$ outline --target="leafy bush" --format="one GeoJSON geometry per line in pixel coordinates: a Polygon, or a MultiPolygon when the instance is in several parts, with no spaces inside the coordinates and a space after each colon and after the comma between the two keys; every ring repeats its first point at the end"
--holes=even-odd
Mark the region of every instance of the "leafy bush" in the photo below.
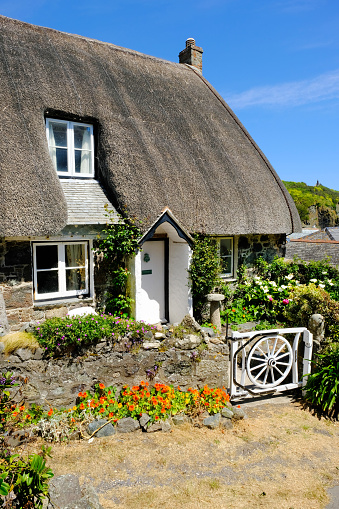
{"type": "Polygon", "coordinates": [[[323,354],[319,354],[315,373],[309,375],[306,386],[306,398],[311,404],[321,408],[322,410],[333,414],[334,415],[338,415],[339,405],[339,348],[336,347],[323,354]]]}
{"type": "Polygon", "coordinates": [[[53,474],[52,470],[46,466],[46,457],[50,455],[50,448],[45,448],[43,445],[40,454],[33,454],[25,458],[20,457],[19,454],[10,454],[7,449],[2,447],[0,450],[0,494],[3,498],[4,508],[20,508],[25,509],[27,508],[42,509],[44,499],[48,498],[48,483],[53,474]]]}
{"type": "Polygon", "coordinates": [[[107,264],[107,273],[109,280],[109,290],[106,296],[106,311],[115,314],[130,312],[131,305],[134,301],[128,294],[127,284],[130,273],[127,267],[129,258],[133,257],[140,248],[138,241],[141,235],[141,231],[134,218],[124,219],[119,216],[119,222],[115,224],[117,214],[106,206],[106,215],[109,220],[103,232],[103,236],[98,239],[97,246],[107,264]]]}
{"type": "Polygon", "coordinates": [[[88,315],[81,317],[52,318],[38,325],[35,329],[35,335],[40,346],[45,349],[48,355],[58,355],[74,351],[79,352],[82,347],[87,347],[103,339],[115,343],[120,337],[127,336],[133,342],[143,341],[145,333],[154,327],[143,322],[137,322],[131,319],[126,319],[102,314],[100,315],[88,315]]]}
{"type": "Polygon", "coordinates": [[[197,320],[201,322],[204,309],[206,306],[206,295],[214,290],[214,288],[222,283],[219,275],[221,271],[217,240],[209,236],[199,234],[195,234],[193,252],[189,273],[190,275],[194,309],[194,315],[197,320]]]}

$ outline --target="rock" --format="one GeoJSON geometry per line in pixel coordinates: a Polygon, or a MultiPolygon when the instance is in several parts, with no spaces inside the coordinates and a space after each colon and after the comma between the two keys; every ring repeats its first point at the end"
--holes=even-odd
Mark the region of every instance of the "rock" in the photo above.
{"type": "Polygon", "coordinates": [[[71,474],[61,476],[52,478],[49,485],[50,501],[49,505],[43,504],[47,509],[51,509],[56,507],[59,509],[104,509],[100,502],[97,494],[92,486],[85,485],[82,489],[80,488],[79,479],[78,477],[71,474]]]}
{"type": "Polygon", "coordinates": [[[4,350],[5,346],[4,342],[0,341],[0,354],[2,354],[4,350]]]}
{"type": "Polygon", "coordinates": [[[231,419],[223,417],[222,416],[220,423],[220,427],[223,429],[232,429],[233,427],[233,425],[231,419]]]}
{"type": "Polygon", "coordinates": [[[45,353],[45,350],[39,347],[35,352],[33,356],[33,359],[36,360],[41,360],[43,357],[45,353]]]}
{"type": "Polygon", "coordinates": [[[36,440],[35,439],[35,437],[31,430],[26,430],[22,429],[24,430],[19,430],[15,431],[10,435],[8,437],[6,441],[9,447],[13,447],[13,448],[28,442],[36,440]]]}
{"type": "Polygon", "coordinates": [[[234,414],[233,410],[227,407],[224,407],[221,411],[222,418],[223,417],[228,419],[232,419],[234,415],[234,414]]]}
{"type": "Polygon", "coordinates": [[[246,415],[244,411],[240,406],[235,406],[237,407],[232,407],[233,415],[234,413],[233,418],[235,420],[240,420],[246,418],[246,415]]]}
{"type": "Polygon", "coordinates": [[[49,491],[51,504],[61,509],[69,509],[75,503],[79,501],[82,497],[82,492],[80,487],[79,478],[72,474],[67,474],[52,478],[49,484],[49,491]]]}
{"type": "MultiPolygon", "coordinates": [[[[116,433],[116,429],[113,426],[110,422],[107,424],[96,433],[95,433],[94,437],[100,438],[108,436],[110,436],[116,433]]],[[[99,420],[95,420],[88,424],[87,430],[90,435],[91,435],[98,429],[106,423],[108,422],[107,419],[97,419],[99,420]]]]}
{"type": "Polygon", "coordinates": [[[152,331],[147,331],[144,335],[144,337],[148,339],[152,339],[153,338],[153,334],[152,331]]]}
{"type": "Polygon", "coordinates": [[[170,423],[168,419],[166,420],[156,421],[150,425],[147,429],[147,433],[150,433],[159,431],[166,432],[170,432],[172,428],[170,423]]]}
{"type": "Polygon", "coordinates": [[[181,414],[177,414],[177,415],[172,416],[172,421],[174,425],[179,426],[187,422],[187,420],[186,416],[181,414]]]}
{"type": "Polygon", "coordinates": [[[221,420],[221,416],[220,413],[218,413],[204,419],[203,424],[210,429],[214,429],[218,428],[221,420]]]}
{"type": "Polygon", "coordinates": [[[146,350],[154,349],[158,349],[161,345],[160,341],[146,342],[146,341],[142,343],[142,348],[146,350]]]}
{"type": "Polygon", "coordinates": [[[210,343],[217,345],[224,343],[219,339],[217,337],[213,337],[211,338],[210,339],[210,343]]]}
{"type": "Polygon", "coordinates": [[[196,330],[194,331],[198,332],[201,330],[201,327],[191,315],[187,314],[183,319],[180,324],[181,327],[196,330]]]}
{"type": "Polygon", "coordinates": [[[177,339],[175,342],[175,347],[185,350],[190,350],[198,347],[201,343],[201,337],[197,336],[193,334],[186,334],[183,339],[177,339]]]}
{"type": "Polygon", "coordinates": [[[30,359],[34,356],[33,355],[32,351],[28,348],[20,348],[16,350],[15,353],[22,361],[25,361],[30,359]]]}
{"type": "Polygon", "coordinates": [[[154,338],[157,340],[165,339],[166,337],[167,336],[163,333],[161,332],[157,332],[154,334],[154,338]]]}
{"type": "Polygon", "coordinates": [[[67,316],[71,318],[73,317],[91,315],[97,315],[98,313],[92,307],[88,306],[83,306],[85,307],[81,307],[70,310],[67,316]]]}
{"type": "Polygon", "coordinates": [[[149,421],[150,421],[150,417],[147,413],[143,413],[139,420],[139,423],[142,428],[144,428],[149,421]]]}
{"type": "Polygon", "coordinates": [[[216,335],[213,328],[207,327],[202,327],[201,330],[211,338],[214,338],[216,335]]]}
{"type": "Polygon", "coordinates": [[[130,417],[126,417],[128,418],[123,418],[118,421],[117,424],[117,431],[121,433],[124,433],[133,432],[140,428],[140,426],[139,421],[136,420],[130,417]]]}
{"type": "Polygon", "coordinates": [[[171,424],[168,418],[167,420],[161,421],[162,427],[162,432],[169,432],[173,429],[172,428],[171,424]]]}

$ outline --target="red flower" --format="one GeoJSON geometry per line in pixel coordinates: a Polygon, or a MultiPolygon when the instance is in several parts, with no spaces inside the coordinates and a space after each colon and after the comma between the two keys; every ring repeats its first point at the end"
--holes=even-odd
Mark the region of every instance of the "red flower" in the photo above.
{"type": "Polygon", "coordinates": [[[100,383],[99,386],[100,389],[104,389],[105,387],[106,386],[102,383],[100,383]]]}
{"type": "Polygon", "coordinates": [[[51,416],[53,414],[53,410],[51,407],[48,413],[48,416],[51,416]]]}
{"type": "Polygon", "coordinates": [[[105,412],[105,409],[103,408],[102,407],[99,411],[99,413],[101,413],[105,412]]]}

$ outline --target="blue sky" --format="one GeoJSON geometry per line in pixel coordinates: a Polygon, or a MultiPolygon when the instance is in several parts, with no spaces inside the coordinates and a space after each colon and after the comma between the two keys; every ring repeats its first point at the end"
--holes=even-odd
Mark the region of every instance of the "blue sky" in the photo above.
{"type": "Polygon", "coordinates": [[[0,13],[16,19],[109,42],[175,62],[188,37],[194,37],[197,45],[203,48],[203,74],[229,104],[268,158],[282,179],[301,181],[313,186],[318,179],[322,184],[339,191],[339,0],[196,0],[192,2],[180,2],[176,0],[87,0],[80,1],[64,0],[0,0],[0,13]]]}

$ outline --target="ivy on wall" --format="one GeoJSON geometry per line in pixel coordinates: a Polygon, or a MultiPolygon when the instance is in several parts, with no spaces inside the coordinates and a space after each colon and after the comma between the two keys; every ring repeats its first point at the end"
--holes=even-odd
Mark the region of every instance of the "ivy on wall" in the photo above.
{"type": "Polygon", "coordinates": [[[129,314],[131,306],[134,301],[128,294],[127,289],[127,283],[128,279],[131,274],[127,267],[128,259],[136,254],[140,248],[138,241],[141,235],[141,231],[135,219],[124,219],[120,215],[118,223],[113,222],[115,213],[106,206],[106,215],[108,219],[106,226],[103,230],[103,235],[98,238],[97,247],[104,259],[107,263],[108,289],[106,293],[106,306],[105,311],[114,314],[119,314],[124,313],[129,314]]]}
{"type": "Polygon", "coordinates": [[[220,286],[222,282],[219,276],[221,272],[218,243],[216,239],[206,235],[197,233],[193,235],[194,243],[192,259],[189,271],[191,282],[191,287],[193,299],[194,315],[197,320],[201,321],[204,310],[206,306],[206,295],[212,292],[216,286],[220,286]]]}

